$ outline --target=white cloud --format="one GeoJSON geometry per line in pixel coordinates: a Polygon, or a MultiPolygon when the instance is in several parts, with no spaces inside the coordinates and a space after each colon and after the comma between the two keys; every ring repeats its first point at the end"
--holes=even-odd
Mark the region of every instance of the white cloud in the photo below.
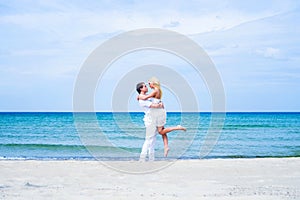
{"type": "Polygon", "coordinates": [[[168,24],[163,25],[164,28],[169,28],[178,27],[180,24],[180,22],[176,21],[172,21],[168,24]]]}
{"type": "Polygon", "coordinates": [[[61,53],[63,53],[63,51],[58,49],[38,49],[40,50],[36,49],[24,49],[22,50],[18,50],[11,52],[10,51],[12,57],[13,56],[48,56],[57,55],[61,53]]]}
{"type": "Polygon", "coordinates": [[[281,59],[283,58],[282,51],[281,53],[280,49],[271,47],[266,47],[268,48],[260,49],[256,50],[256,53],[263,56],[267,58],[281,59]]]}

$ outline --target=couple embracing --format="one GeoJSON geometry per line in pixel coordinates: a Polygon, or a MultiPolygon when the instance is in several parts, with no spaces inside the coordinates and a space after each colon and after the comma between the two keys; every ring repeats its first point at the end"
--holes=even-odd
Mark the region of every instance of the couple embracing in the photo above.
{"type": "Polygon", "coordinates": [[[155,157],[155,147],[156,137],[157,131],[161,135],[163,140],[164,146],[164,156],[167,157],[169,150],[167,133],[177,130],[181,130],[186,131],[186,128],[179,125],[175,127],[163,127],[166,123],[166,112],[163,104],[161,100],[162,95],[162,91],[160,87],[160,83],[158,79],[153,76],[149,81],[149,86],[153,91],[147,95],[148,89],[145,83],[143,82],[137,84],[136,87],[137,92],[139,93],[137,99],[145,114],[144,118],[144,122],[146,129],[146,135],[145,139],[140,156],[140,161],[145,161],[148,154],[149,161],[154,161],[155,157]]]}

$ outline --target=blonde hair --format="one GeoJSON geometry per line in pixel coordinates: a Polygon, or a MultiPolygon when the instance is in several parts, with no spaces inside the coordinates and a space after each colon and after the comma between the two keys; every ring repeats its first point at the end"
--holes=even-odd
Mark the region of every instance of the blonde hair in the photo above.
{"type": "Polygon", "coordinates": [[[162,98],[162,91],[160,86],[160,82],[158,78],[154,77],[152,77],[149,79],[149,83],[150,81],[158,90],[159,88],[160,94],[160,98],[162,98]]]}

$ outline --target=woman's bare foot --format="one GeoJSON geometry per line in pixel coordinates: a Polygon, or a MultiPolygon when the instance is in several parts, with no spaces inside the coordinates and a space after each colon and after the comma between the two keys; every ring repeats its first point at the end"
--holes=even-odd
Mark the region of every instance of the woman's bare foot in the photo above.
{"type": "Polygon", "coordinates": [[[186,128],[180,125],[177,125],[177,126],[179,129],[180,130],[186,131],[186,128]]]}
{"type": "Polygon", "coordinates": [[[168,147],[164,149],[164,155],[166,158],[170,149],[168,147]]]}

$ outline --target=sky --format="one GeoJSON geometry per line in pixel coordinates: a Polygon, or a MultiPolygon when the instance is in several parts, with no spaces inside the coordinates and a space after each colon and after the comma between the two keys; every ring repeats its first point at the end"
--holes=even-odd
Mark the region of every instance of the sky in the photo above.
{"type": "MultiPolygon", "coordinates": [[[[82,66],[92,52],[106,41],[128,31],[146,28],[157,28],[174,31],[184,35],[197,43],[207,54],[214,64],[222,80],[226,101],[226,111],[300,111],[300,22],[300,2],[295,0],[231,1],[200,0],[194,1],[108,1],[76,0],[72,1],[48,0],[35,1],[31,0],[0,0],[0,111],[72,111],[74,86],[82,66]]],[[[124,56],[115,61],[99,81],[95,94],[95,110],[100,111],[112,111],[113,93],[119,81],[131,70],[137,67],[153,63],[170,67],[180,74],[190,85],[199,104],[199,111],[212,111],[212,105],[211,94],[201,77],[196,76],[189,64],[177,57],[161,51],[149,51],[145,50],[124,56]]],[[[171,90],[166,84],[163,88],[164,94],[164,101],[169,111],[180,111],[182,106],[176,92],[171,90]]],[[[134,85],[128,98],[123,98],[128,104],[128,111],[141,111],[137,105],[134,85]]],[[[152,75],[158,76],[163,84],[164,78],[154,72],[152,75]]]]}

